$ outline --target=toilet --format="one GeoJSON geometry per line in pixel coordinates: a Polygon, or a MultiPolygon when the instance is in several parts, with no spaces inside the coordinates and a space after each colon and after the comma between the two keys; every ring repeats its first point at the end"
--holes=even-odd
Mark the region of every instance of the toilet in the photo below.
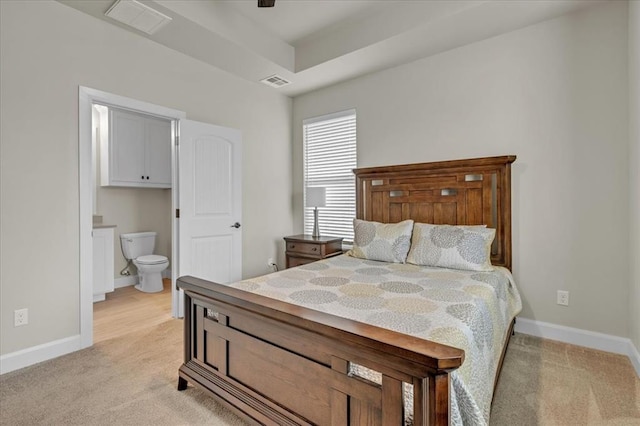
{"type": "Polygon", "coordinates": [[[138,271],[139,283],[134,287],[142,292],[153,293],[163,291],[163,286],[161,272],[169,266],[169,261],[167,257],[153,254],[157,232],[140,232],[120,234],[121,246],[124,257],[128,260],[132,260],[138,271]]]}

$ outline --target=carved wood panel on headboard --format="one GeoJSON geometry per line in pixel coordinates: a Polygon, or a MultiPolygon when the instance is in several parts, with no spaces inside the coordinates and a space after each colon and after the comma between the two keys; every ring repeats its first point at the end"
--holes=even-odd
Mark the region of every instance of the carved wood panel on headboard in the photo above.
{"type": "Polygon", "coordinates": [[[388,223],[393,223],[408,219],[423,223],[461,225],[486,225],[497,230],[492,250],[492,264],[512,268],[511,243],[511,165],[517,156],[502,156],[472,159],[355,169],[356,181],[356,216],[360,219],[388,223]]]}

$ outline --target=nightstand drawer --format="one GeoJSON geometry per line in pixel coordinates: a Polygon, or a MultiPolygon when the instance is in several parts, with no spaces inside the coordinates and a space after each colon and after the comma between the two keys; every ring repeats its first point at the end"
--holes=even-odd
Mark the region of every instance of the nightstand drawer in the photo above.
{"type": "Polygon", "coordinates": [[[296,242],[288,242],[285,249],[289,252],[309,255],[313,255],[322,256],[323,254],[323,250],[324,246],[317,244],[312,243],[296,242]]]}
{"type": "Polygon", "coordinates": [[[303,265],[317,261],[318,259],[305,258],[289,256],[287,259],[288,263],[287,264],[287,268],[289,268],[298,266],[303,265]]]}
{"type": "Polygon", "coordinates": [[[286,268],[302,265],[330,257],[336,256],[342,253],[342,238],[336,237],[315,237],[308,235],[301,234],[292,236],[284,237],[286,244],[286,268]]]}

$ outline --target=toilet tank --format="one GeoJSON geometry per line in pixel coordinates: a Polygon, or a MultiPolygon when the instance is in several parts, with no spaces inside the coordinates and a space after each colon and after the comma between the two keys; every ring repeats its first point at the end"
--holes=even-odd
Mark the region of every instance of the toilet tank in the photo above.
{"type": "Polygon", "coordinates": [[[132,260],[144,255],[148,255],[153,254],[157,232],[139,232],[137,233],[125,233],[120,235],[121,246],[124,257],[129,260],[132,260]]]}

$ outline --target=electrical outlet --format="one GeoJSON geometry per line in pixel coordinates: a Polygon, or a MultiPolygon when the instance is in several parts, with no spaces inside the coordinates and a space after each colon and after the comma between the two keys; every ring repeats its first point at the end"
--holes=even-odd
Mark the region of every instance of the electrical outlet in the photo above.
{"type": "Polygon", "coordinates": [[[14,326],[20,326],[27,325],[28,323],[28,310],[29,309],[25,308],[23,309],[19,309],[14,311],[14,326]]]}
{"type": "Polygon", "coordinates": [[[268,258],[267,261],[267,265],[270,271],[272,272],[276,272],[278,271],[278,267],[273,258],[268,258]]]}
{"type": "Polygon", "coordinates": [[[569,304],[569,293],[568,291],[558,290],[557,293],[557,304],[559,305],[568,306],[569,304]]]}

